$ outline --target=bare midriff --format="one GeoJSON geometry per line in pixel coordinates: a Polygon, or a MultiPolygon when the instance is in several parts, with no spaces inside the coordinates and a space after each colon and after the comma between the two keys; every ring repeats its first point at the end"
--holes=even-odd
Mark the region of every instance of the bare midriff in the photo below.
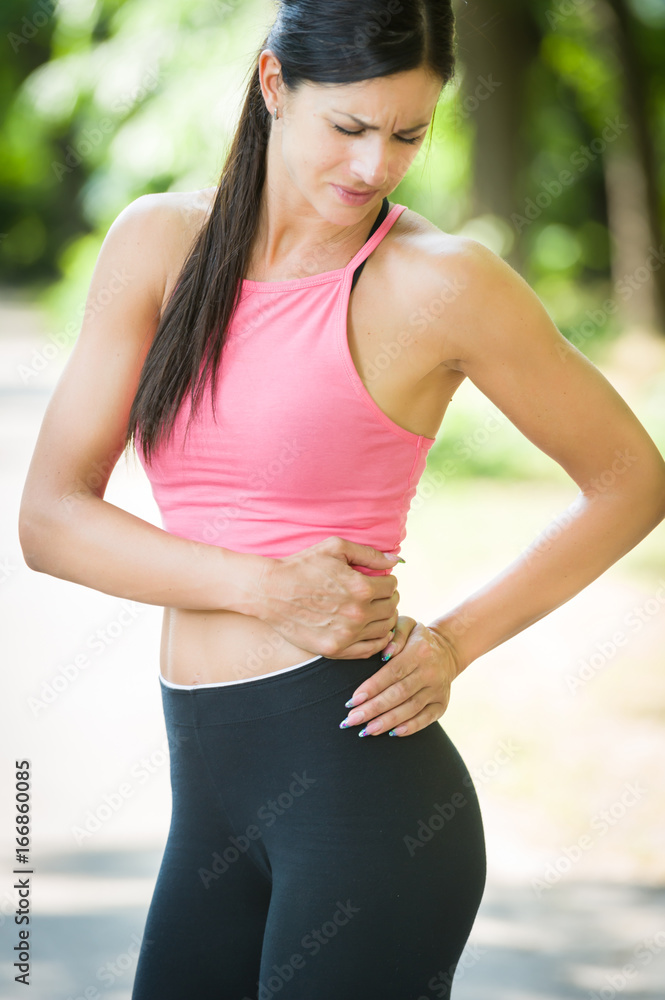
{"type": "MultiPolygon", "coordinates": [[[[350,297],[347,328],[349,347],[357,371],[377,405],[396,423],[414,433],[435,439],[451,396],[464,378],[463,374],[441,363],[442,346],[437,347],[432,330],[414,338],[409,350],[409,364],[391,366],[368,384],[364,375],[376,354],[378,338],[389,339],[390,333],[404,328],[409,319],[391,298],[390,268],[396,265],[390,254],[399,253],[402,283],[409,279],[404,273],[404,240],[413,234],[415,248],[418,232],[428,237],[433,232],[443,239],[445,235],[433,228],[423,230],[423,220],[406,209],[374,252],[368,258],[360,279],[350,297]]],[[[160,654],[160,670],[163,678],[176,684],[190,685],[246,680],[289,667],[318,656],[317,652],[296,646],[260,618],[222,609],[218,611],[164,608],[160,654]]],[[[410,314],[418,297],[419,266],[414,260],[410,285],[410,314]]],[[[362,239],[357,247],[346,251],[346,257],[330,265],[329,270],[344,267],[362,245],[362,239]]],[[[290,275],[254,275],[250,270],[246,276],[261,281],[286,281],[290,275]]],[[[171,293],[177,272],[174,253],[174,268],[165,287],[165,302],[171,293]]],[[[432,302],[432,292],[422,288],[422,302],[432,302]]]]}

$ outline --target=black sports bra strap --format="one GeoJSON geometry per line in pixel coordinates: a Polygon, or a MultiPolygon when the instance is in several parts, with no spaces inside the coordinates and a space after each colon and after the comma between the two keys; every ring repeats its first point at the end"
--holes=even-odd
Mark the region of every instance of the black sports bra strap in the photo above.
{"type": "MultiPolygon", "coordinates": [[[[389,202],[387,197],[384,197],[381,209],[365,242],[368,242],[387,216],[389,209],[389,202]]],[[[363,268],[367,260],[367,258],[355,269],[351,287],[351,291],[353,290],[359,278],[363,268]]]]}

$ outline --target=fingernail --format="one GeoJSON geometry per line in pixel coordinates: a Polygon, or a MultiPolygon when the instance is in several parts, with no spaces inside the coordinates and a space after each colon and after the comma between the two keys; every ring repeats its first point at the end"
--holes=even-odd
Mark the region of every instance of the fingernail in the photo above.
{"type": "Polygon", "coordinates": [[[396,650],[396,645],[391,642],[384,650],[380,658],[385,662],[391,657],[396,650]]]}
{"type": "Polygon", "coordinates": [[[350,708],[355,707],[363,702],[368,696],[366,692],[362,691],[354,696],[345,703],[345,707],[350,708]]]}
{"type": "Polygon", "coordinates": [[[354,711],[349,714],[340,724],[339,728],[346,728],[353,725],[356,725],[364,721],[364,714],[358,711],[354,711]]]}

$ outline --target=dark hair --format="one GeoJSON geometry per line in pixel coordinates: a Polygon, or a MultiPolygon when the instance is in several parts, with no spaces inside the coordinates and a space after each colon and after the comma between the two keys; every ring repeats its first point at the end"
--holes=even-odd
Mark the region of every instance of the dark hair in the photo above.
{"type": "Polygon", "coordinates": [[[304,82],[341,85],[424,67],[442,81],[442,89],[454,75],[454,16],[450,0],[282,0],[275,22],[258,51],[239,123],[223,169],[208,219],[196,237],[179,274],[178,284],[159,322],[145,359],[129,416],[125,449],[139,438],[147,462],[163,437],[169,434],[186,392],[190,390],[192,404],[187,430],[203,396],[210,375],[213,416],[217,368],[225,341],[225,332],[237,306],[258,224],[266,169],[266,152],[272,121],[260,87],[259,58],[264,48],[270,48],[281,62],[281,80],[292,93],[304,82]]]}

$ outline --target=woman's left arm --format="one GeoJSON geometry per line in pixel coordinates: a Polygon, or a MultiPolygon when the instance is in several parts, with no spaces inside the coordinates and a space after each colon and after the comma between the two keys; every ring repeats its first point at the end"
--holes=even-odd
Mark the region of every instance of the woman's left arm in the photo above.
{"type": "Polygon", "coordinates": [[[429,625],[454,645],[459,672],[484,653],[496,647],[571,599],[638,543],[665,518],[665,463],[655,444],[626,402],[593,364],[559,332],[536,293],[512,267],[481,244],[471,241],[461,263],[466,277],[466,296],[460,296],[452,337],[446,336],[456,360],[447,363],[467,375],[528,439],[560,465],[580,488],[577,496],[511,565],[467,600],[429,625]]]}
{"type": "MultiPolygon", "coordinates": [[[[559,332],[533,288],[504,260],[478,242],[468,239],[452,263],[459,291],[431,335],[440,339],[440,362],[466,375],[530,441],[552,458],[576,481],[580,491],[572,503],[546,526],[539,537],[504,570],[476,592],[426,626],[417,623],[407,638],[400,636],[399,648],[390,661],[357,688],[355,705],[362,703],[362,722],[377,721],[369,733],[385,732],[401,723],[398,735],[411,735],[440,716],[448,705],[450,684],[470,663],[570,600],[632,548],[665,518],[665,462],[638,418],[601,372],[559,332]]],[[[451,257],[443,257],[442,280],[451,281],[451,257]]]]}

